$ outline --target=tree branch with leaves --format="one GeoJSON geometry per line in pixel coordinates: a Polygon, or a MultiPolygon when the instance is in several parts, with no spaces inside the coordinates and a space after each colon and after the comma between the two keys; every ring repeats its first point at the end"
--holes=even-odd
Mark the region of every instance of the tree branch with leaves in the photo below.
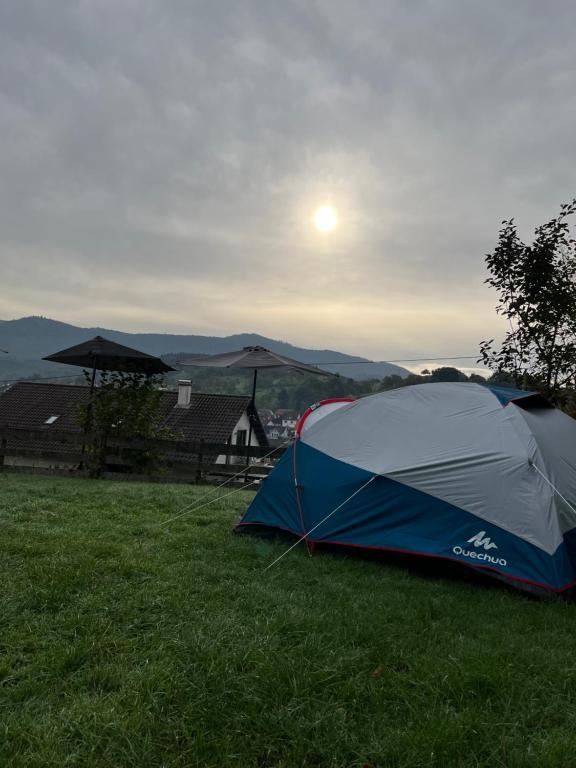
{"type": "Polygon", "coordinates": [[[518,387],[537,387],[553,399],[566,386],[573,387],[576,380],[576,240],[571,236],[569,218],[576,213],[576,200],[562,205],[559,215],[536,229],[533,243],[529,246],[520,240],[514,219],[503,221],[496,248],[485,257],[490,275],[485,282],[496,290],[499,298],[496,311],[508,320],[510,329],[498,349],[493,339],[480,342],[480,360],[495,374],[510,376],[518,387]]]}
{"type": "MultiPolygon", "coordinates": [[[[158,377],[151,377],[136,373],[110,372],[101,373],[100,385],[95,391],[91,402],[81,408],[79,416],[80,423],[84,430],[92,434],[94,441],[91,447],[89,462],[91,474],[97,476],[105,469],[108,438],[112,436],[125,438],[142,439],[162,438],[169,439],[176,437],[174,433],[161,425],[160,420],[161,393],[158,377]]],[[[136,451],[124,451],[130,454],[132,462],[141,469],[153,469],[160,459],[150,451],[136,451]]],[[[89,382],[90,374],[85,371],[84,374],[89,382]]]]}

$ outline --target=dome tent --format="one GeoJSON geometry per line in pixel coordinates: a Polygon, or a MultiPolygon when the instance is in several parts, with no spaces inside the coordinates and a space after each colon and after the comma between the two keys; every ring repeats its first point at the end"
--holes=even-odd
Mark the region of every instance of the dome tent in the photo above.
{"type": "Polygon", "coordinates": [[[309,541],[395,551],[453,560],[509,580],[517,586],[559,592],[574,586],[576,576],[576,422],[534,393],[469,383],[439,383],[405,387],[327,408],[323,418],[319,409],[308,428],[301,422],[299,436],[277,465],[236,528],[241,532],[279,528],[309,541]]]}

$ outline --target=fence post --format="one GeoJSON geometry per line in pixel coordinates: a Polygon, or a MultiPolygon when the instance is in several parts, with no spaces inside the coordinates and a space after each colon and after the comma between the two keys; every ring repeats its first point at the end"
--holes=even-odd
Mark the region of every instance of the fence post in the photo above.
{"type": "Polygon", "coordinates": [[[2,471],[4,467],[5,463],[5,453],[4,453],[7,446],[7,438],[4,437],[0,439],[0,471],[2,471]]]}
{"type": "Polygon", "coordinates": [[[200,484],[202,481],[202,475],[203,453],[203,446],[205,440],[201,439],[198,451],[197,462],[196,480],[196,484],[200,484]]]}

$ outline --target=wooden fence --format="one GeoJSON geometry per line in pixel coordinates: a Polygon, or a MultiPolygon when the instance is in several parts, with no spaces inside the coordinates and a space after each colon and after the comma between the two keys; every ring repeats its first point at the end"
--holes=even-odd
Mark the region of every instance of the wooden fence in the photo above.
{"type": "Polygon", "coordinates": [[[101,478],[194,483],[220,483],[230,479],[230,484],[244,485],[248,483],[261,484],[286,448],[285,444],[274,447],[242,446],[201,441],[181,441],[154,439],[131,439],[108,436],[104,445],[98,436],[50,429],[17,429],[0,427],[0,472],[21,472],[82,477],[97,476],[101,478]]]}

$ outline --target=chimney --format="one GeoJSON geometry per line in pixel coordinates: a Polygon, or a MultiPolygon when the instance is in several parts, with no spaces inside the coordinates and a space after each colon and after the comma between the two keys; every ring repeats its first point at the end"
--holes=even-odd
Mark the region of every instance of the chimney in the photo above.
{"type": "Polygon", "coordinates": [[[179,380],[178,383],[178,396],[177,407],[182,408],[190,408],[192,389],[192,384],[191,380],[179,380]]]}

